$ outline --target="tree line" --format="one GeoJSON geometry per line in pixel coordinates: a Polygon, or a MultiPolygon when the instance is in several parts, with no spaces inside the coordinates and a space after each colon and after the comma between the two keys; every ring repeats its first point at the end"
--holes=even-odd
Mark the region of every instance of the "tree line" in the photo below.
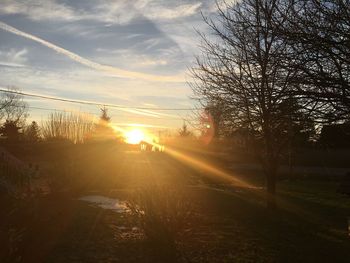
{"type": "MultiPolygon", "coordinates": [[[[96,121],[88,114],[68,112],[53,112],[48,115],[48,118],[39,125],[36,121],[32,121],[28,126],[26,120],[28,116],[28,105],[20,94],[12,93],[3,93],[0,97],[0,119],[3,123],[0,127],[0,134],[6,142],[14,143],[19,142],[58,141],[65,141],[75,143],[81,143],[91,141],[101,141],[121,139],[121,135],[114,131],[110,124],[111,119],[108,115],[108,109],[104,107],[100,108],[101,112],[100,118],[96,121]]],[[[10,90],[17,90],[13,87],[9,87],[10,90]]]]}

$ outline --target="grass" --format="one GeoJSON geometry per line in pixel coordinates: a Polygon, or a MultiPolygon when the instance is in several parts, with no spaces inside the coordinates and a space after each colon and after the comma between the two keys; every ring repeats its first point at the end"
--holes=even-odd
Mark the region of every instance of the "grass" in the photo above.
{"type": "MultiPolygon", "coordinates": [[[[20,254],[20,262],[168,262],[172,261],[185,262],[347,262],[350,257],[350,240],[347,230],[347,218],[350,214],[350,198],[337,193],[338,181],[303,179],[290,181],[284,180],[278,183],[278,200],[279,208],[273,211],[268,211],[261,197],[241,188],[230,188],[203,178],[203,174],[178,163],[165,155],[130,153],[97,147],[87,147],[84,151],[67,157],[64,153],[56,152],[53,159],[65,165],[67,158],[73,158],[74,167],[63,169],[69,191],[57,191],[52,195],[34,197],[15,210],[4,198],[0,204],[3,214],[0,231],[2,241],[0,255],[1,262],[13,262],[20,254]],[[135,220],[135,214],[122,214],[91,206],[77,199],[80,195],[97,194],[130,201],[130,193],[139,192],[146,185],[149,195],[141,194],[133,201],[149,216],[139,221],[135,220]],[[17,249],[12,258],[3,256],[6,240],[2,234],[8,232],[9,226],[15,231],[13,235],[20,232],[20,239],[12,244],[17,249]],[[161,230],[171,229],[175,245],[167,250],[162,250],[162,243],[151,242],[155,238],[162,242],[164,235],[155,235],[150,239],[146,232],[151,229],[151,234],[157,234],[161,230]],[[172,215],[175,211],[179,216],[186,215],[186,227],[174,227],[177,223],[172,215]],[[151,196],[152,204],[144,202],[151,196]]],[[[50,156],[44,153],[40,157],[42,162],[46,160],[46,171],[50,171],[50,156]]],[[[54,175],[56,180],[60,178],[60,172],[55,163],[56,170],[54,175]]]]}

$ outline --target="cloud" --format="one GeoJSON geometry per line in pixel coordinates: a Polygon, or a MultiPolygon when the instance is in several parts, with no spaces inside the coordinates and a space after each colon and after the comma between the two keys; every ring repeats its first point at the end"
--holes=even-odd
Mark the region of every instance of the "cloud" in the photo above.
{"type": "Polygon", "coordinates": [[[14,49],[4,50],[0,50],[0,66],[13,67],[24,67],[26,66],[27,58],[26,56],[27,52],[27,48],[26,50],[25,48],[20,50],[14,49]]]}
{"type": "Polygon", "coordinates": [[[209,12],[216,13],[218,10],[219,7],[221,10],[225,10],[230,7],[237,3],[240,0],[220,0],[218,1],[213,3],[209,5],[208,10],[209,12]]]}
{"type": "MultiPolygon", "coordinates": [[[[92,105],[96,106],[103,105],[107,107],[113,108],[115,110],[122,111],[135,114],[138,115],[146,116],[154,118],[161,118],[161,116],[173,116],[175,115],[166,114],[150,110],[133,108],[134,107],[129,107],[122,105],[105,103],[105,102],[92,101],[73,99],[69,99],[61,97],[55,96],[51,96],[35,93],[29,92],[31,93],[25,92],[29,97],[33,97],[41,99],[45,99],[57,102],[58,101],[61,103],[75,103],[79,104],[92,105]]],[[[8,89],[6,87],[0,86],[0,92],[6,90],[8,89]]]]}
{"type": "MultiPolygon", "coordinates": [[[[137,18],[141,15],[151,20],[155,21],[159,21],[170,20],[187,17],[191,16],[197,13],[202,4],[201,2],[192,3],[184,4],[180,4],[176,1],[172,2],[165,0],[140,0],[132,1],[132,5],[129,1],[121,1],[101,0],[96,3],[95,10],[99,10],[95,15],[96,20],[97,19],[102,21],[120,24],[126,24],[137,18]]],[[[90,18],[94,17],[92,14],[90,18]]]]}
{"type": "Polygon", "coordinates": [[[148,18],[152,20],[170,20],[185,17],[187,17],[197,13],[199,9],[202,5],[202,3],[198,2],[199,3],[187,4],[178,5],[171,7],[167,7],[166,8],[167,4],[163,2],[161,5],[158,0],[158,4],[154,1],[149,3],[148,8],[146,4],[146,10],[144,10],[143,14],[148,18]]]}
{"type": "Polygon", "coordinates": [[[178,18],[191,16],[196,13],[203,3],[200,2],[183,4],[171,3],[166,0],[136,0],[132,1],[118,0],[95,0],[85,1],[84,3],[74,7],[56,0],[4,0],[0,10],[0,14],[20,14],[25,16],[34,21],[49,20],[65,21],[92,20],[114,24],[126,24],[142,16],[154,20],[170,20],[178,18]]]}
{"type": "Polygon", "coordinates": [[[36,21],[43,20],[66,20],[70,21],[75,20],[82,16],[77,13],[77,12],[68,6],[64,4],[58,3],[54,0],[2,0],[1,6],[0,13],[5,14],[21,14],[26,16],[31,19],[36,21]]]}
{"type": "Polygon", "coordinates": [[[129,71],[121,69],[107,65],[103,65],[80,56],[74,53],[56,45],[33,35],[27,33],[19,30],[5,23],[0,22],[0,28],[6,31],[25,38],[32,40],[41,44],[55,51],[60,54],[64,55],[69,58],[83,65],[87,66],[96,70],[108,73],[118,77],[121,77],[135,79],[140,79],[150,81],[175,82],[183,82],[185,81],[183,76],[163,76],[148,74],[137,72],[129,71]]]}
{"type": "Polygon", "coordinates": [[[160,65],[164,66],[162,65],[166,65],[169,63],[165,60],[163,59],[153,59],[145,57],[142,57],[142,60],[140,61],[140,65],[145,66],[153,66],[160,65]]]}
{"type": "MultiPolygon", "coordinates": [[[[101,48],[97,48],[96,51],[100,53],[104,61],[107,61],[113,59],[117,56],[120,62],[128,63],[130,65],[134,68],[138,69],[139,68],[147,68],[161,66],[165,66],[171,64],[168,60],[174,60],[174,55],[172,54],[169,55],[165,52],[168,50],[162,51],[164,50],[158,50],[156,55],[142,54],[137,54],[133,50],[125,49],[109,50],[101,48]]],[[[176,69],[172,68],[172,72],[176,69]]]]}
{"type": "MultiPolygon", "coordinates": [[[[181,105],[182,100],[188,100],[187,96],[191,93],[189,87],[180,83],[146,82],[141,80],[131,79],[121,79],[106,77],[103,73],[87,68],[76,68],[62,74],[62,72],[46,70],[42,71],[31,67],[23,68],[10,68],[0,71],[0,85],[4,86],[13,85],[23,89],[23,91],[60,97],[64,97],[82,100],[91,100],[100,101],[106,104],[114,104],[152,108],[160,107],[161,108],[186,108],[190,105],[181,105]],[[149,96],[157,94],[158,97],[154,98],[149,96]],[[144,103],[150,103],[154,105],[144,105],[144,103]]],[[[158,115],[173,113],[176,112],[158,112],[157,110],[158,115]]]]}
{"type": "Polygon", "coordinates": [[[155,125],[150,124],[146,124],[132,123],[112,123],[112,125],[121,126],[131,127],[146,128],[152,128],[163,129],[167,129],[171,127],[167,126],[155,125]]]}

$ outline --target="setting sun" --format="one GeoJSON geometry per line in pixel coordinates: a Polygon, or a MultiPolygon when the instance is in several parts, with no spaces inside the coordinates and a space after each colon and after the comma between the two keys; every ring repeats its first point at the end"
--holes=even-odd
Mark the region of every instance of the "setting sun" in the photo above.
{"type": "Polygon", "coordinates": [[[145,135],[143,131],[139,129],[132,129],[134,130],[127,131],[125,134],[126,139],[125,141],[130,144],[139,144],[145,137],[145,135]]]}

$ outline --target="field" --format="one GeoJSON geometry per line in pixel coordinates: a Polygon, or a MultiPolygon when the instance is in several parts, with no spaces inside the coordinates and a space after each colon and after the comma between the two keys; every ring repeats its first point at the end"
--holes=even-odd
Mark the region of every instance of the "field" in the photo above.
{"type": "MultiPolygon", "coordinates": [[[[3,253],[1,262],[92,262],[347,262],[350,257],[350,240],[348,232],[348,218],[350,214],[350,198],[336,192],[341,178],[330,179],[297,177],[292,180],[282,177],[278,183],[277,210],[267,210],[263,198],[261,175],[257,172],[244,172],[227,168],[225,172],[236,178],[245,180],[250,187],[246,187],[215,175],[165,153],[152,152],[146,153],[116,145],[59,146],[36,148],[36,155],[30,154],[33,149],[18,149],[17,153],[26,162],[40,163],[42,177],[50,183],[51,194],[41,194],[12,204],[11,200],[2,199],[2,211],[1,238],[3,253]],[[126,210],[114,211],[79,199],[87,196],[101,196],[116,199],[126,210]],[[143,214],[132,211],[135,205],[143,208],[143,214]]],[[[197,162],[215,166],[217,161],[197,155],[197,162]]]]}

